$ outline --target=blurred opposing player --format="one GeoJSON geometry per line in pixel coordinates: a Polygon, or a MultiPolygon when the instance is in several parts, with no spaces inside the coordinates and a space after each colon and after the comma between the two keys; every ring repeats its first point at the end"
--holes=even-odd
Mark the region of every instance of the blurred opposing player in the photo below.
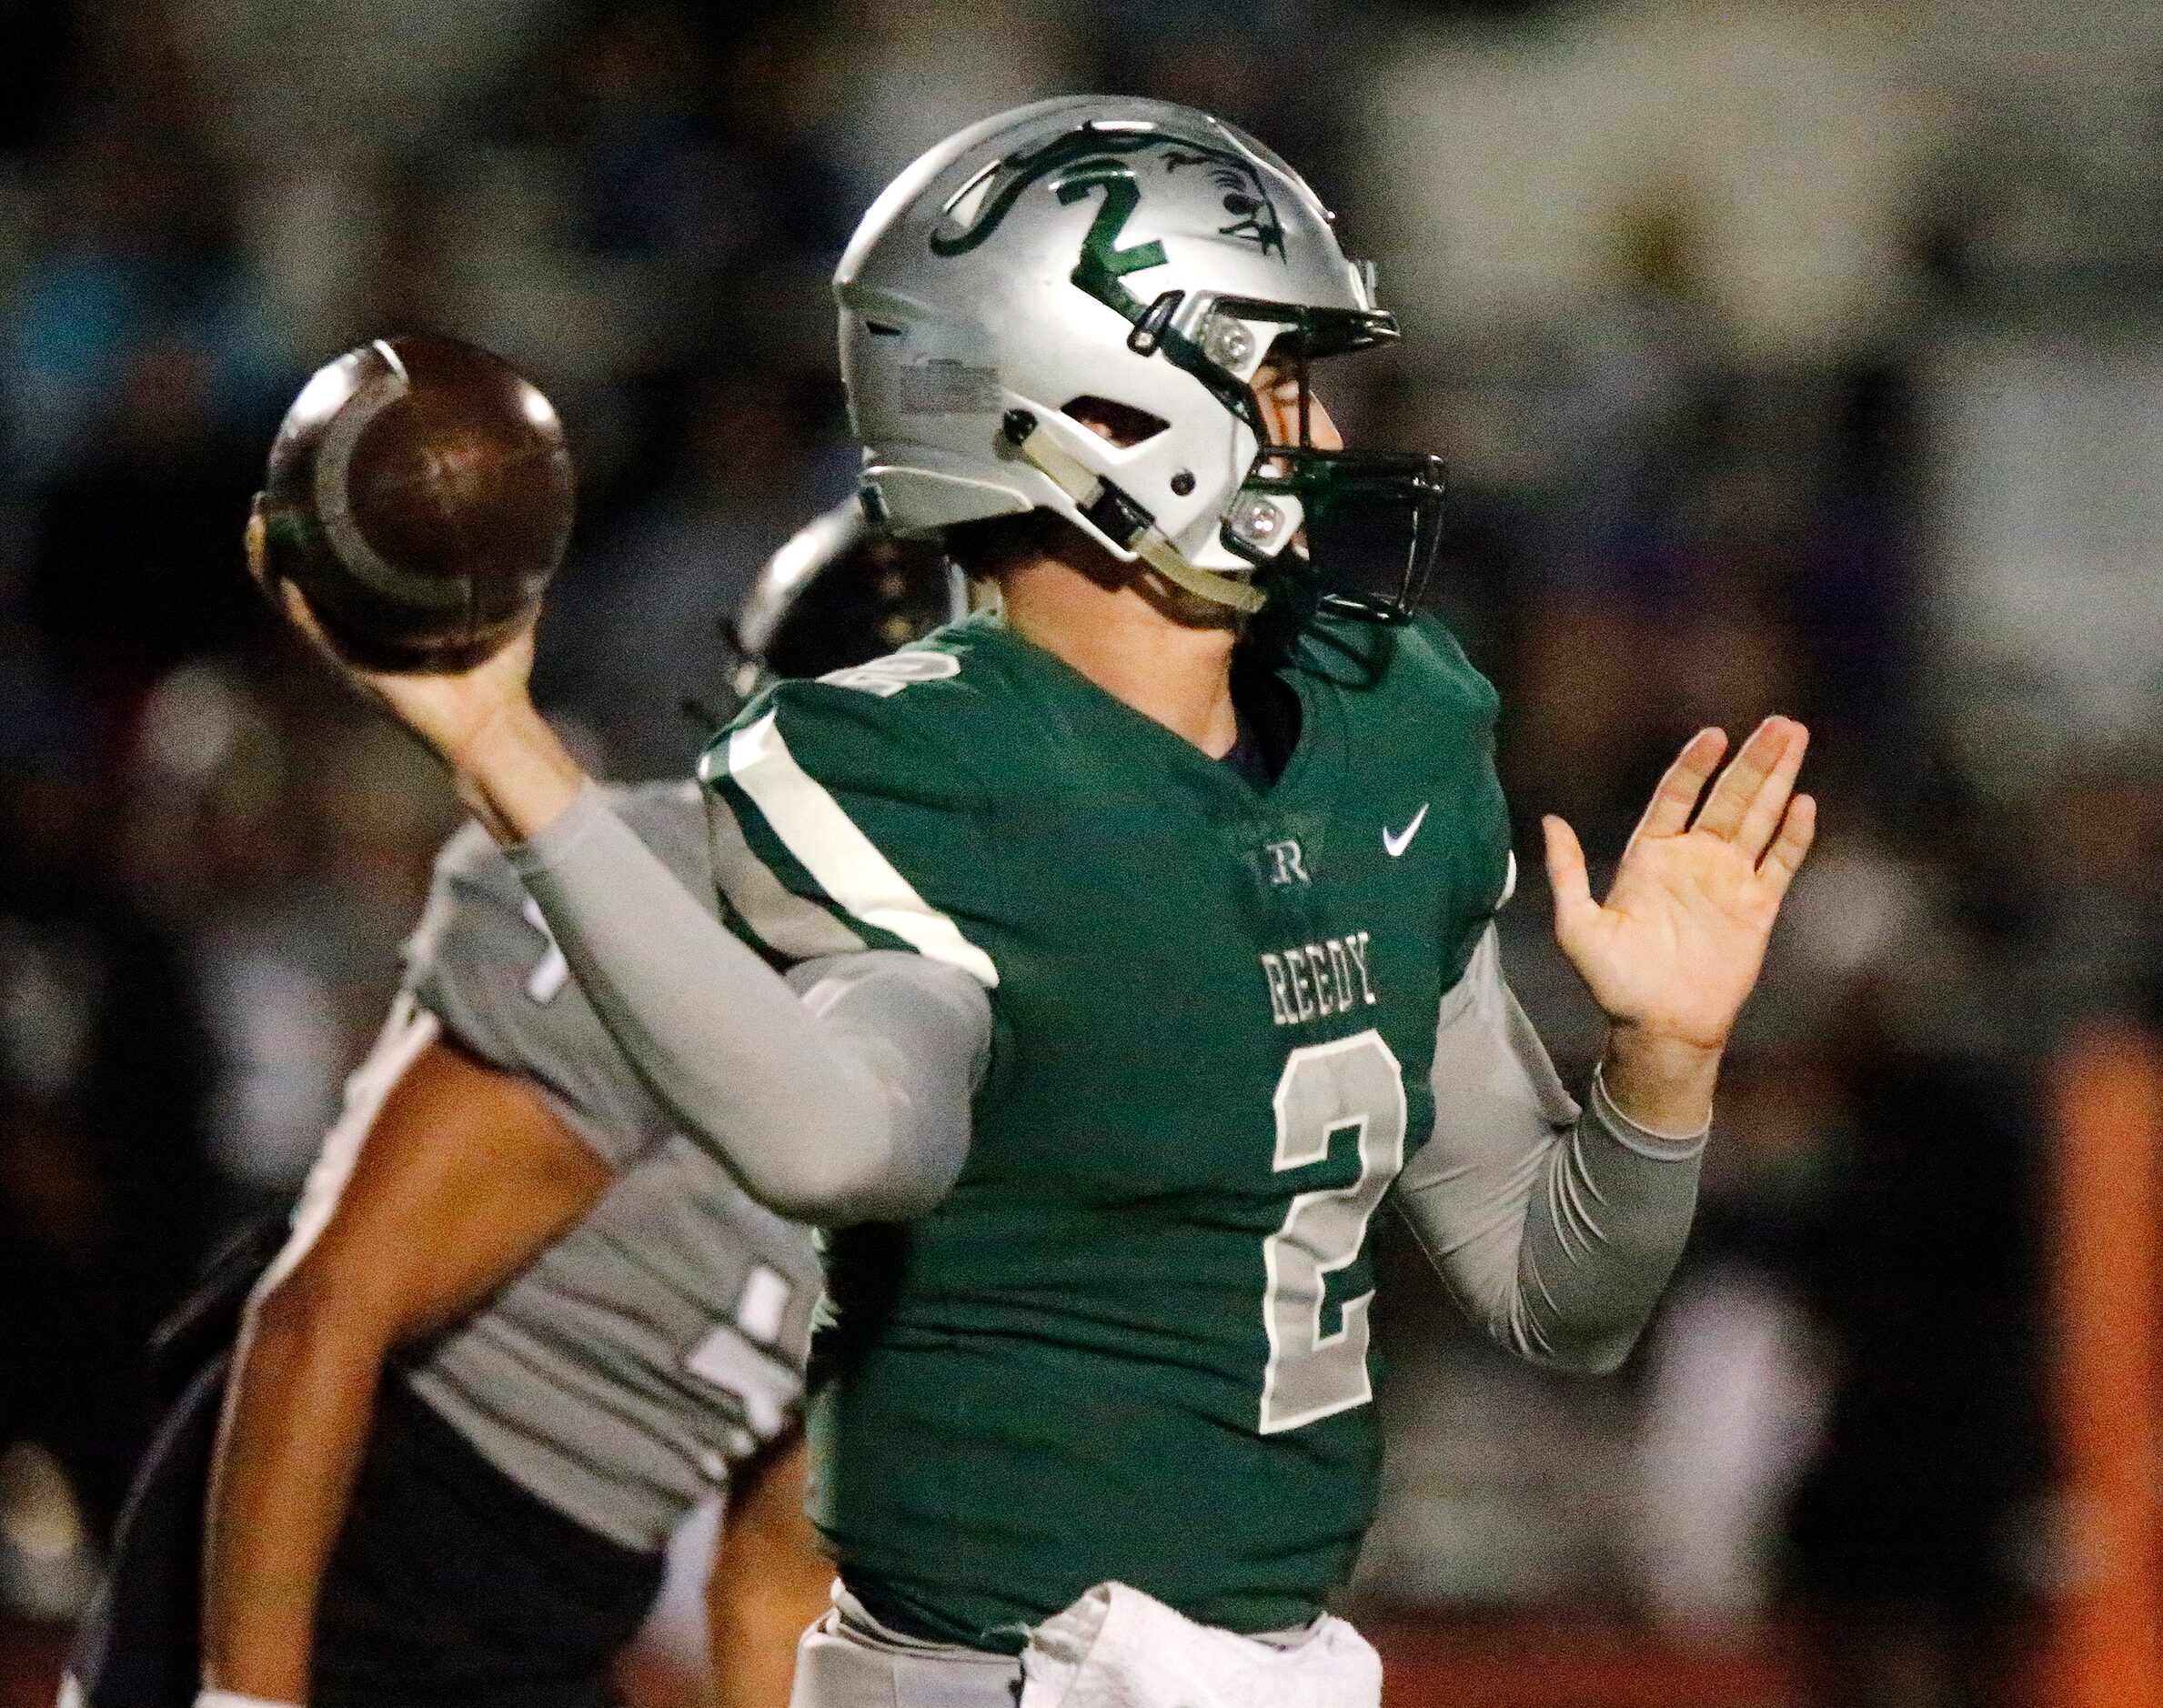
{"type": "Polygon", "coordinates": [[[1813,827],[1800,725],[1769,718],[1726,764],[1717,730],[1683,748],[1597,902],[1569,828],[1546,822],[1557,937],[1611,1024],[1585,1107],[1568,1099],[1501,976],[1491,920],[1511,889],[1506,813],[1492,761],[1494,693],[1416,602],[1442,490],[1434,459],[1347,452],[1308,381],[1310,365],[1396,336],[1309,186],[1260,144],[1203,115],[1162,103],[1072,96],[984,120],[920,158],[873,204],[837,272],[844,368],[871,492],[898,532],[938,535],[1002,605],[860,668],[779,688],[744,711],[705,759],[729,935],[623,824],[529,707],[525,642],[456,677],[350,676],[433,746],[511,853],[584,989],[678,1118],[771,1205],[830,1226],[830,1381],[815,1403],[816,1509],[843,1586],[800,1661],[795,1707],[1375,1708],[1382,1681],[1374,1651],[1326,1609],[1373,1514],[1378,1448],[1367,1362],[1371,1215],[1394,1201],[1477,1321],[1521,1355],[1603,1371],[1627,1354],[1684,1244],[1720,1058],[1813,827]],[[1393,542],[1388,582],[1355,576],[1393,542]]]}
{"type": "MultiPolygon", "coordinates": [[[[707,1153],[675,1133],[592,1014],[508,866],[471,826],[445,849],[397,1005],[303,1195],[289,1241],[253,1293],[239,1348],[196,1380],[139,1477],[106,1592],[79,1646],[74,1687],[95,1708],[178,1708],[196,1694],[296,1703],[600,1704],[610,1700],[607,1669],[654,1601],[669,1537],[704,1495],[726,1487],[728,1517],[709,1593],[716,1690],[722,1708],[780,1708],[801,1631],[824,1606],[830,1572],[804,1521],[798,1412],[804,1345],[820,1278],[804,1232],[751,1202],[707,1153]]],[[[953,614],[943,558],[873,535],[855,502],[812,523],[774,558],[738,624],[752,668],[860,660],[953,614]]],[[[657,856],[699,894],[713,888],[703,807],[689,785],[626,789],[613,798],[657,856]]]]}

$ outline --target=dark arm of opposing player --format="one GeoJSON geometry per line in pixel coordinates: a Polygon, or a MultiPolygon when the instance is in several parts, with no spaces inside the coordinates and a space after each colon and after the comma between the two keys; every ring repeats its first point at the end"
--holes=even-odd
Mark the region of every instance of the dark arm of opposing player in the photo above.
{"type": "Polygon", "coordinates": [[[790,1701],[800,1636],[828,1609],[835,1569],[808,1516],[809,1452],[800,1432],[760,1459],[732,1471],[724,1527],[708,1580],[707,1606],[715,1708],[775,1708],[790,1701]]]}
{"type": "Polygon", "coordinates": [[[202,1633],[206,1685],[273,1702],[306,1703],[317,1593],[371,1431],[377,1382],[394,1347],[463,1316],[588,1211],[614,1178],[607,1165],[560,1120],[530,1082],[485,1065],[436,1038],[433,1018],[420,1017],[415,1051],[370,1120],[350,1174],[318,1232],[303,1229],[251,1300],[229,1383],[208,1503],[202,1633]]]}
{"type": "Polygon", "coordinates": [[[1644,1129],[1618,1111],[1597,1075],[1582,1110],[1564,1091],[1531,1023],[1503,980],[1494,932],[1490,927],[1460,982],[1442,1003],[1431,1081],[1437,1106],[1434,1135],[1399,1177],[1395,1201],[1425,1250],[1466,1311],[1494,1341],[1534,1361],[1588,1371],[1610,1371],[1624,1361],[1646,1322],[1687,1240],[1706,1134],[1666,1135],[1644,1129]]]}
{"type": "Polygon", "coordinates": [[[536,839],[508,851],[567,960],[613,1038],[686,1134],[711,1150],[753,1197],[782,1215],[820,1225],[912,1219],[934,1207],[959,1177],[969,1148],[971,1096],[988,1058],[991,1020],[982,987],[962,970],[904,951],[870,951],[803,963],[783,979],[711,917],[590,786],[536,839]]]}

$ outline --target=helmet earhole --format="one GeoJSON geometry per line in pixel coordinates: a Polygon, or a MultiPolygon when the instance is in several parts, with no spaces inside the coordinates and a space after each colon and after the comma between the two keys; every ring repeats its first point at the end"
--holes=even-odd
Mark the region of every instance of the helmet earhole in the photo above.
{"type": "Polygon", "coordinates": [[[1173,494],[1182,497],[1191,495],[1195,488],[1196,481],[1194,475],[1190,471],[1182,469],[1172,474],[1169,484],[1173,494]]]}

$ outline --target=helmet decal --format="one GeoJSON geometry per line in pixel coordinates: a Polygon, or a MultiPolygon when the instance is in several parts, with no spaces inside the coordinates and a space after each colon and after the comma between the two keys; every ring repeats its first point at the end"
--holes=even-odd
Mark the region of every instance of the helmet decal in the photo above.
{"type": "Polygon", "coordinates": [[[1217,188],[1222,191],[1222,206],[1234,219],[1218,229],[1219,236],[1251,243],[1263,253],[1285,257],[1283,233],[1275,206],[1258,176],[1242,158],[1220,151],[1174,147],[1167,152],[1165,164],[1168,174],[1186,166],[1204,166],[1217,188]]]}
{"type": "Polygon", "coordinates": [[[1241,154],[1148,128],[1115,128],[1093,122],[994,163],[955,195],[948,206],[949,216],[974,202],[973,217],[961,231],[933,232],[928,242],[932,253],[948,259],[973,251],[992,235],[1031,186],[1071,166],[1053,189],[1062,202],[1073,202],[1089,187],[1104,185],[1108,199],[1084,241],[1083,268],[1100,262],[1109,266],[1106,281],[1163,261],[1162,247],[1146,244],[1121,257],[1123,264],[1110,267],[1118,232],[1139,204],[1140,182],[1121,158],[1159,150],[1166,176],[1192,167],[1204,168],[1222,193],[1223,210],[1232,217],[1216,235],[1252,245],[1264,255],[1286,256],[1282,224],[1267,188],[1252,164],[1241,154]],[[1115,204],[1112,184],[1122,177],[1130,186],[1115,204]],[[1132,259],[1153,249],[1157,258],[1145,262],[1132,259]]]}
{"type": "Polygon", "coordinates": [[[949,216],[974,199],[980,203],[972,222],[957,233],[934,232],[928,241],[932,253],[948,259],[973,251],[993,234],[1029,186],[1062,167],[1091,156],[1130,153],[1167,139],[1147,131],[1112,132],[1088,124],[1039,146],[996,161],[954,196],[946,209],[949,216]]]}
{"type": "Polygon", "coordinates": [[[1106,158],[1083,162],[1058,182],[1053,190],[1061,204],[1071,204],[1097,187],[1103,191],[1103,203],[1083,238],[1081,257],[1071,276],[1072,283],[1132,321],[1140,318],[1143,305],[1120,282],[1124,275],[1167,265],[1167,256],[1161,242],[1152,241],[1123,250],[1118,247],[1119,236],[1140,203],[1141,189],[1131,170],[1121,161],[1106,158]]]}
{"type": "Polygon", "coordinates": [[[1102,190],[1104,200],[1086,234],[1070,281],[1132,322],[1140,321],[1145,306],[1120,282],[1126,275],[1168,264],[1163,244],[1154,239],[1122,250],[1119,236],[1142,201],[1142,185],[1128,159],[1159,150],[1165,176],[1200,166],[1222,193],[1222,209],[1232,217],[1215,235],[1251,245],[1263,254],[1286,258],[1282,224],[1261,176],[1242,156],[1150,129],[1116,130],[1092,123],[995,163],[952,197],[948,215],[976,202],[974,219],[961,232],[933,233],[928,240],[932,253],[948,259],[971,252],[991,237],[1030,186],[1057,174],[1051,189],[1062,206],[1080,200],[1092,190],[1102,190]]]}

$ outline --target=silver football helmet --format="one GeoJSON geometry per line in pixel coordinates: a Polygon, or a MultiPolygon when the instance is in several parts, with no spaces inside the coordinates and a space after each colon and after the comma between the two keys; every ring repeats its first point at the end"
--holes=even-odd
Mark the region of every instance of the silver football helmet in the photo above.
{"type": "Polygon", "coordinates": [[[739,661],[731,683],[739,699],[745,700],[776,678],[815,678],[862,664],[969,614],[966,588],[934,541],[898,539],[870,523],[858,498],[852,496],[805,524],[769,558],[729,627],[739,661]]]}
{"type": "MultiPolygon", "coordinates": [[[[1309,443],[1306,364],[1395,339],[1395,321],[1375,305],[1372,268],[1345,258],[1325,207],[1288,164],[1236,128],[1194,110],[1161,101],[1092,96],[1051,99],[990,118],[941,143],[902,173],[866,213],[836,273],[842,362],[853,425],[864,447],[866,503],[898,535],[923,535],[971,520],[1043,508],[1065,517],[1121,560],[1143,562],[1180,587],[1244,613],[1260,608],[1273,587],[1303,585],[1373,615],[1399,615],[1415,597],[1437,544],[1443,467],[1435,457],[1360,456],[1309,443]],[[1354,595],[1323,548],[1324,523],[1379,503],[1404,527],[1387,595],[1354,595]],[[1298,384],[1297,441],[1273,443],[1249,385],[1266,361],[1298,384]]],[[[1355,522],[1353,552],[1371,556],[1379,536],[1355,522]]]]}

